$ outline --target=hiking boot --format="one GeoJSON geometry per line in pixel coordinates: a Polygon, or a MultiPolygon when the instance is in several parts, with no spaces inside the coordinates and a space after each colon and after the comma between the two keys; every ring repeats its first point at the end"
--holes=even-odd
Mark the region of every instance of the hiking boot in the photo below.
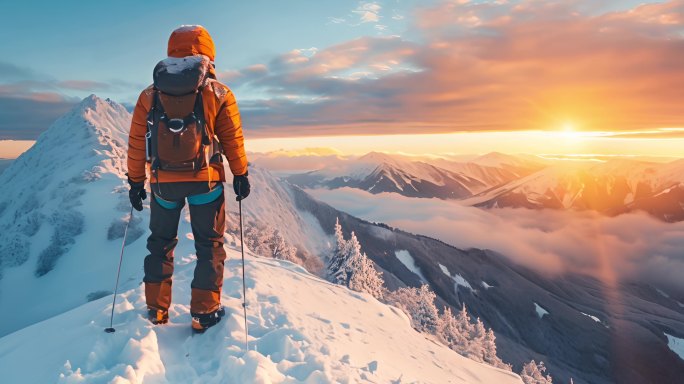
{"type": "Polygon", "coordinates": [[[165,324],[167,323],[169,318],[168,313],[169,312],[165,310],[153,309],[148,309],[148,320],[153,324],[158,325],[165,324]]]}
{"type": "Polygon", "coordinates": [[[224,307],[220,307],[219,309],[213,312],[204,314],[197,314],[191,313],[192,319],[192,328],[195,333],[202,333],[211,327],[217,324],[225,314],[225,311],[224,307]]]}

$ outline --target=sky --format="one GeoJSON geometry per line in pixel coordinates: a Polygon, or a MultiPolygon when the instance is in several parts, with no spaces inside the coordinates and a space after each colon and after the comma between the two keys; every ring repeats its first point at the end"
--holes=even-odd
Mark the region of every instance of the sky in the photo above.
{"type": "Polygon", "coordinates": [[[329,146],[350,154],[378,150],[424,154],[437,152],[590,153],[684,156],[684,0],[654,2],[573,0],[563,1],[522,0],[518,1],[414,0],[283,2],[260,0],[246,2],[228,1],[5,2],[0,7],[0,38],[7,53],[0,57],[0,140],[33,140],[54,120],[91,92],[132,106],[141,90],[150,83],[153,65],[166,56],[166,42],[171,31],[181,24],[201,24],[209,30],[217,46],[216,64],[219,78],[233,89],[241,108],[248,150],[260,151],[283,148],[329,146]]]}

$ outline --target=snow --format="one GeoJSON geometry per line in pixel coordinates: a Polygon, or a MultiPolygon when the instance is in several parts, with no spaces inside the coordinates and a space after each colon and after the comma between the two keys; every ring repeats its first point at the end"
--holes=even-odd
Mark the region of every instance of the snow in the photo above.
{"type": "MultiPolygon", "coordinates": [[[[0,312],[11,312],[15,314],[0,322],[0,336],[56,315],[113,291],[123,228],[130,211],[125,180],[127,139],[131,116],[123,106],[109,100],[103,100],[93,95],[84,99],[79,105],[59,119],[40,136],[33,147],[19,157],[0,176],[0,183],[5,186],[0,204],[9,201],[0,218],[0,292],[16,292],[11,295],[0,295],[0,312]],[[42,255],[52,255],[53,269],[39,277],[35,275],[42,255]],[[54,300],[54,290],[59,290],[61,300],[54,300]],[[15,248],[8,252],[7,246],[14,244],[15,248]]],[[[277,228],[289,243],[315,257],[325,249],[327,236],[314,216],[297,210],[289,187],[261,168],[250,167],[250,180],[254,188],[244,207],[245,222],[256,219],[277,228]]],[[[149,216],[149,197],[143,213],[135,212],[128,236],[128,245],[121,273],[122,289],[130,289],[141,280],[137,275],[147,252],[145,248],[149,216]]],[[[226,209],[235,217],[239,206],[232,199],[227,199],[226,209]]],[[[228,219],[228,228],[236,228],[236,220],[228,219]]],[[[182,217],[189,220],[187,208],[182,217]]]]}
{"type": "Polygon", "coordinates": [[[202,25],[196,25],[184,24],[175,29],[174,32],[186,32],[193,31],[199,28],[205,29],[204,28],[202,25]]]}
{"type": "MultiPolygon", "coordinates": [[[[405,314],[397,309],[383,304],[368,295],[353,292],[343,287],[330,284],[308,273],[297,265],[284,261],[257,258],[248,254],[246,260],[248,314],[250,351],[245,348],[241,301],[240,254],[236,249],[229,249],[222,300],[227,309],[227,315],[219,324],[202,335],[190,336],[189,294],[194,264],[192,255],[177,258],[170,324],[155,327],[143,318],[144,290],[139,286],[121,293],[115,312],[115,334],[103,333],[108,324],[111,295],[6,336],[0,340],[0,367],[4,382],[124,382],[188,383],[192,382],[285,383],[389,382],[454,383],[521,383],[517,375],[470,360],[412,330],[405,314]]],[[[185,222],[183,231],[190,230],[185,222]]]]}
{"type": "Polygon", "coordinates": [[[421,280],[423,282],[427,283],[428,281],[422,273],[419,267],[415,264],[415,260],[413,258],[407,250],[395,250],[395,255],[400,262],[407,268],[412,272],[416,274],[421,280]]]}
{"type": "MultiPolygon", "coordinates": [[[[0,175],[0,184],[4,186],[2,201],[11,202],[0,216],[0,244],[4,245],[16,240],[25,241],[24,253],[10,263],[7,252],[2,254],[0,292],[14,292],[0,296],[0,313],[14,313],[0,322],[0,336],[85,303],[91,293],[113,291],[120,238],[107,239],[109,228],[128,218],[129,206],[124,173],[127,135],[131,115],[120,104],[90,96],[56,122],[40,136],[34,146],[13,162],[11,166],[0,175]],[[52,269],[41,277],[36,277],[36,271],[46,272],[51,265],[52,269]],[[55,291],[59,292],[60,300],[54,300],[55,291]]],[[[135,281],[131,279],[140,268],[139,264],[146,252],[144,242],[139,239],[148,223],[136,212],[129,233],[131,252],[125,257],[129,262],[123,266],[121,278],[123,286],[130,288],[135,281]]]]}
{"type": "MultiPolygon", "coordinates": [[[[454,287],[456,291],[458,291],[458,287],[461,286],[468,289],[473,290],[473,289],[469,282],[461,275],[457,273],[451,274],[447,267],[439,263],[439,266],[442,272],[454,280],[455,287],[454,285],[454,287]]],[[[483,282],[483,284],[487,284],[485,283],[483,282]]],[[[487,286],[484,287],[487,288],[487,286]]]]}
{"type": "Polygon", "coordinates": [[[484,281],[482,281],[481,284],[485,289],[488,289],[493,287],[493,286],[484,281]]]}
{"type": "Polygon", "coordinates": [[[666,338],[667,336],[668,342],[668,347],[675,353],[683,360],[684,360],[684,339],[673,336],[666,333],[665,334],[666,338]]]}
{"type": "Polygon", "coordinates": [[[452,277],[454,280],[457,287],[460,286],[462,286],[471,290],[472,290],[472,286],[459,274],[455,273],[452,277]]]}
{"type": "Polygon", "coordinates": [[[591,315],[588,314],[584,312],[581,312],[581,314],[588,317],[594,321],[598,323],[602,323],[600,319],[598,317],[591,315]]]}
{"type": "Polygon", "coordinates": [[[666,298],[670,298],[670,296],[665,292],[658,288],[656,288],[656,291],[662,296],[666,298]]]}
{"type": "Polygon", "coordinates": [[[537,315],[540,319],[544,318],[542,317],[549,314],[549,312],[538,304],[539,303],[534,302],[535,308],[537,315]]]}
{"type": "Polygon", "coordinates": [[[203,67],[200,65],[203,60],[208,60],[206,56],[200,55],[196,55],[194,56],[189,56],[180,58],[172,57],[168,57],[161,62],[164,63],[164,66],[169,74],[179,74],[188,69],[195,68],[202,68],[206,71],[206,67],[203,67]]]}
{"type": "Polygon", "coordinates": [[[449,271],[447,267],[440,263],[438,264],[442,272],[446,275],[450,277],[451,277],[450,271],[449,271]]]}

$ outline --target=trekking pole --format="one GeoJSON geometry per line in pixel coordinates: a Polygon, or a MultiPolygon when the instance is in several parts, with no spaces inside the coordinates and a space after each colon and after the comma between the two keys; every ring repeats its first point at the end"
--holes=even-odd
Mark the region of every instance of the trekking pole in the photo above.
{"type": "Polygon", "coordinates": [[[116,331],[113,327],[113,321],[114,309],[116,300],[116,296],[118,291],[119,280],[122,262],[123,258],[124,248],[126,243],[127,233],[129,225],[132,220],[133,210],[132,206],[130,212],[128,221],[126,224],[123,237],[123,242],[121,248],[120,255],[120,259],[117,274],[114,294],[111,312],[110,319],[110,327],[104,329],[105,333],[113,333],[116,331]]]}
{"type": "MultiPolygon", "coordinates": [[[[243,231],[242,208],[242,199],[240,195],[238,200],[239,210],[240,234],[241,245],[242,267],[243,298],[243,304],[242,302],[243,309],[245,332],[245,338],[246,350],[249,350],[248,337],[248,329],[246,309],[246,294],[245,271],[244,244],[243,237],[243,231]]],[[[238,182],[238,190],[242,191],[241,190],[241,182],[238,182]]]]}

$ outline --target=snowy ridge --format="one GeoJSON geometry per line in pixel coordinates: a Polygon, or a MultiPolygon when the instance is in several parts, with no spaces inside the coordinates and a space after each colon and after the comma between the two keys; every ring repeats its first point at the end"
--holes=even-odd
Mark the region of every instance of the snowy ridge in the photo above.
{"type": "MultiPolygon", "coordinates": [[[[70,112],[59,119],[39,137],[35,145],[17,159],[0,177],[0,183],[4,186],[0,204],[0,243],[2,247],[0,254],[0,311],[15,313],[0,324],[0,336],[4,334],[57,314],[105,294],[111,289],[110,279],[103,280],[103,276],[110,276],[123,231],[123,219],[127,218],[129,207],[124,173],[127,133],[130,122],[130,115],[123,106],[108,100],[99,99],[93,95],[85,99],[70,112]],[[61,300],[54,300],[55,289],[59,291],[61,300]]],[[[137,215],[130,228],[129,241],[133,242],[143,234],[144,223],[137,215]]],[[[136,253],[143,256],[144,244],[136,241],[136,253]]],[[[125,282],[135,268],[122,270],[122,277],[125,282]]]]}
{"type": "Polygon", "coordinates": [[[408,318],[400,310],[380,303],[369,295],[356,293],[314,277],[298,266],[284,261],[247,257],[247,295],[251,351],[245,351],[241,302],[240,257],[238,250],[229,250],[222,302],[227,306],[227,317],[204,335],[190,337],[189,287],[194,265],[192,256],[183,257],[176,270],[170,324],[156,327],[143,318],[144,296],[142,286],[123,292],[116,308],[115,334],[102,332],[108,324],[111,295],[0,339],[0,369],[6,382],[173,383],[328,383],[351,382],[454,383],[521,383],[515,374],[472,361],[427,338],[410,327],[408,318]],[[41,365],[26,370],[25,361],[41,361],[41,365]]]}

